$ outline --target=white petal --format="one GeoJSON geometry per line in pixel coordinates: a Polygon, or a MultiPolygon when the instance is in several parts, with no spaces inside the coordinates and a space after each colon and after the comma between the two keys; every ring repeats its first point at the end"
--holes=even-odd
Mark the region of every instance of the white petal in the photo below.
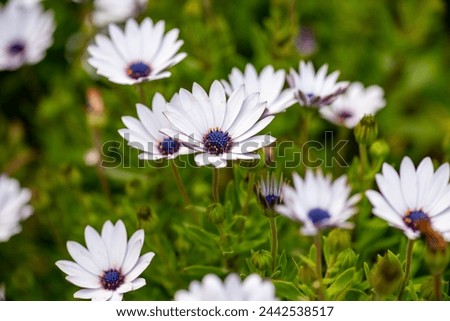
{"type": "Polygon", "coordinates": [[[155,253],[151,252],[150,252],[141,256],[138,261],[134,267],[125,277],[125,282],[131,282],[137,278],[149,265],[154,257],[155,253]]]}

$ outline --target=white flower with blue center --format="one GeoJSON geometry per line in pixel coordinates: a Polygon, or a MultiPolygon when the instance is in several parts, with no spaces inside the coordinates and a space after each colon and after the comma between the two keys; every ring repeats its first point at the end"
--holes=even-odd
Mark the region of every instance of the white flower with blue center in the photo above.
{"type": "Polygon", "coordinates": [[[307,170],[304,180],[296,173],[293,174],[293,179],[294,187],[285,185],[283,189],[283,199],[284,205],[278,205],[275,208],[279,213],[295,221],[299,221],[303,223],[301,231],[304,235],[316,235],[320,230],[331,227],[348,228],[352,228],[354,224],[346,221],[356,213],[355,205],[360,199],[361,195],[357,194],[350,197],[351,189],[347,182],[346,176],[342,176],[333,182],[330,175],[324,176],[320,170],[315,175],[312,170],[307,170]]]}
{"type": "Polygon", "coordinates": [[[366,194],[373,207],[372,213],[388,222],[392,226],[402,230],[407,237],[412,240],[418,238],[421,234],[419,226],[421,222],[430,223],[432,228],[439,233],[448,241],[450,241],[450,189],[449,178],[450,172],[448,163],[443,164],[434,172],[433,163],[429,157],[424,158],[416,169],[412,161],[409,157],[404,157],[401,163],[399,173],[389,164],[383,163],[382,174],[376,174],[376,181],[380,192],[372,190],[367,191],[366,194]]]}
{"type": "Polygon", "coordinates": [[[137,112],[139,119],[128,116],[121,117],[123,122],[127,128],[119,130],[120,135],[128,141],[128,145],[143,151],[139,156],[140,159],[149,160],[156,160],[164,158],[173,159],[179,155],[191,153],[191,150],[183,145],[180,141],[163,134],[160,130],[164,128],[172,128],[171,124],[167,119],[164,114],[167,110],[165,98],[157,92],[154,97],[152,103],[152,110],[141,104],[137,104],[137,112]]]}
{"type": "Polygon", "coordinates": [[[328,65],[323,65],[316,73],[312,62],[308,62],[300,61],[299,70],[298,74],[294,69],[291,68],[290,73],[287,77],[287,80],[291,88],[295,90],[294,94],[300,105],[308,107],[315,107],[319,108],[323,106],[329,105],[340,95],[345,92],[349,84],[348,82],[337,82],[339,75],[339,71],[335,71],[329,75],[327,75],[328,65]]]}
{"type": "Polygon", "coordinates": [[[25,64],[32,65],[41,61],[46,56],[46,51],[52,44],[52,38],[55,27],[53,13],[49,11],[44,12],[41,6],[37,4],[30,6],[25,6],[14,1],[10,1],[4,7],[0,9],[0,70],[16,70],[25,64]]]}
{"type": "Polygon", "coordinates": [[[241,280],[238,275],[233,273],[227,276],[223,282],[217,275],[209,274],[204,277],[201,282],[197,281],[192,281],[189,286],[189,290],[180,290],[176,292],[174,297],[176,301],[276,301],[275,288],[271,282],[267,280],[263,280],[258,274],[251,274],[242,281],[241,280]]]}
{"type": "Polygon", "coordinates": [[[67,275],[66,280],[82,288],[74,294],[74,298],[98,300],[122,300],[124,293],[139,289],[146,284],[145,279],[137,277],[149,266],[155,254],[151,252],[139,256],[144,242],[144,230],[138,230],[127,241],[127,232],[124,223],[120,220],[114,225],[109,221],[105,221],[100,236],[97,231],[90,226],[85,227],[85,237],[87,248],[76,242],[67,241],[67,249],[75,262],[63,260],[57,261],[56,265],[67,275]]]}
{"type": "Polygon", "coordinates": [[[262,118],[266,104],[259,101],[259,94],[246,95],[244,85],[233,92],[227,100],[223,85],[218,81],[214,81],[208,94],[200,85],[194,83],[192,93],[182,88],[176,97],[177,101],[169,103],[165,114],[175,129],[162,129],[164,133],[183,142],[198,153],[195,158],[197,165],[201,166],[212,165],[217,168],[227,166],[227,160],[243,159],[248,160],[259,159],[259,155],[255,151],[274,142],[274,138],[269,135],[255,135],[262,130],[273,120],[274,116],[269,116],[262,118]]]}
{"type": "Polygon", "coordinates": [[[291,89],[283,89],[285,82],[285,70],[274,70],[273,66],[269,65],[263,68],[259,75],[252,64],[247,64],[243,74],[238,68],[233,68],[231,73],[229,76],[229,82],[222,80],[222,83],[228,96],[244,84],[247,94],[260,93],[260,101],[265,101],[267,104],[267,110],[266,114],[270,115],[280,113],[297,102],[294,96],[294,91],[291,89]]]}
{"type": "Polygon", "coordinates": [[[359,82],[355,82],[350,85],[346,91],[346,92],[338,96],[334,102],[329,106],[324,107],[320,109],[321,116],[334,124],[347,127],[348,128],[354,128],[365,115],[373,115],[385,106],[384,93],[383,89],[379,86],[373,85],[366,88],[359,82]]]}
{"type": "Polygon", "coordinates": [[[129,18],[137,16],[141,12],[147,7],[148,0],[94,0],[94,10],[92,19],[94,24],[101,27],[114,22],[120,22],[124,21],[129,18]]]}
{"type": "Polygon", "coordinates": [[[165,25],[165,21],[160,21],[154,24],[150,18],[145,18],[140,25],[133,19],[128,19],[126,23],[124,32],[115,24],[109,24],[109,32],[110,38],[102,34],[98,34],[95,38],[95,44],[89,46],[88,49],[90,56],[88,63],[95,68],[98,74],[107,77],[111,82],[130,85],[170,77],[171,73],[165,70],[178,63],[186,57],[186,53],[177,53],[183,43],[183,40],[178,40],[179,30],[175,28],[164,35],[165,25]]]}
{"type": "Polygon", "coordinates": [[[274,172],[271,176],[268,171],[265,180],[263,176],[259,182],[257,186],[258,192],[259,192],[260,202],[266,209],[273,209],[277,205],[282,203],[282,194],[284,183],[283,177],[282,173],[278,182],[277,178],[274,172]]]}
{"type": "Polygon", "coordinates": [[[8,241],[12,236],[20,232],[21,230],[20,222],[28,218],[33,212],[33,208],[28,204],[31,199],[31,191],[26,188],[21,188],[19,183],[15,178],[10,178],[3,174],[4,175],[0,175],[0,242],[8,241]]]}

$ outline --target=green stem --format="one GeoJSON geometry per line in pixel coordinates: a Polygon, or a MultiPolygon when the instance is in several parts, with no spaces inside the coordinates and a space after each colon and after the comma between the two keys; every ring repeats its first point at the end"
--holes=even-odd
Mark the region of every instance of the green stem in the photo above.
{"type": "Polygon", "coordinates": [[[141,103],[147,106],[146,104],[146,100],[145,93],[144,82],[143,84],[142,82],[138,84],[139,91],[141,103]]]}
{"type": "Polygon", "coordinates": [[[360,165],[361,174],[361,178],[363,182],[364,181],[364,177],[368,168],[369,168],[369,163],[368,159],[367,146],[363,144],[359,144],[360,165]]]}
{"type": "Polygon", "coordinates": [[[405,272],[403,280],[401,286],[399,294],[397,299],[398,301],[402,300],[402,299],[407,282],[408,284],[411,265],[412,257],[413,250],[414,240],[408,239],[407,250],[406,259],[405,272]]]}
{"type": "Polygon", "coordinates": [[[182,181],[178,168],[176,165],[174,160],[169,160],[170,166],[172,169],[173,174],[175,178],[175,181],[179,191],[183,198],[186,206],[191,204],[191,201],[189,196],[182,181]]]}
{"type": "Polygon", "coordinates": [[[219,169],[215,167],[214,166],[213,171],[212,192],[213,202],[218,203],[220,202],[219,189],[219,169]]]}
{"type": "Polygon", "coordinates": [[[253,194],[253,190],[255,182],[255,174],[252,170],[251,172],[250,170],[249,175],[247,190],[247,193],[244,205],[243,204],[242,214],[243,216],[247,216],[248,215],[248,211],[250,199],[253,194]]]}
{"type": "Polygon", "coordinates": [[[305,107],[304,109],[303,118],[300,131],[300,148],[302,149],[304,144],[308,141],[309,133],[309,129],[312,117],[312,111],[308,109],[305,107]]]}
{"type": "Polygon", "coordinates": [[[435,300],[437,301],[441,301],[441,274],[435,274],[434,276],[433,274],[434,284],[435,300]]]}
{"type": "Polygon", "coordinates": [[[321,233],[319,232],[315,235],[314,242],[316,249],[316,267],[317,281],[319,282],[318,293],[318,299],[322,301],[324,300],[323,288],[322,275],[322,250],[321,233]]]}
{"type": "Polygon", "coordinates": [[[269,217],[269,221],[271,230],[271,245],[272,265],[272,274],[275,270],[276,256],[277,256],[278,248],[278,235],[277,230],[276,217],[269,217]]]}

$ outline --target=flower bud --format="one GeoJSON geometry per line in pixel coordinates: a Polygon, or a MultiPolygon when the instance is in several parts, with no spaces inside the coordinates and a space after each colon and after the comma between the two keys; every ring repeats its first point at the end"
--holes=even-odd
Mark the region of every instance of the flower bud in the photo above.
{"type": "Polygon", "coordinates": [[[335,253],[339,253],[345,250],[350,247],[351,243],[351,237],[350,233],[346,230],[340,229],[333,229],[329,234],[327,240],[328,244],[330,248],[330,252],[335,253]]]}
{"type": "Polygon", "coordinates": [[[218,203],[214,203],[210,205],[209,205],[207,209],[207,217],[210,222],[216,224],[220,224],[225,220],[226,216],[226,210],[224,206],[222,204],[218,203]]]}
{"type": "Polygon", "coordinates": [[[272,258],[271,253],[265,250],[260,250],[256,251],[252,251],[251,256],[251,261],[254,266],[260,271],[265,271],[270,269],[272,264],[272,258]]]}
{"type": "Polygon", "coordinates": [[[380,296],[388,295],[393,293],[397,290],[399,286],[402,281],[403,275],[402,265],[397,256],[395,256],[390,250],[383,256],[379,255],[377,261],[373,267],[371,271],[371,283],[376,294],[380,296]]]}
{"type": "Polygon", "coordinates": [[[89,125],[94,128],[101,127],[105,124],[106,120],[105,118],[104,105],[103,98],[100,91],[95,88],[89,88],[86,95],[87,102],[88,106],[87,111],[87,120],[89,125]]]}
{"type": "Polygon", "coordinates": [[[378,126],[375,119],[373,115],[365,115],[360,121],[357,125],[354,130],[354,135],[356,140],[359,144],[366,145],[371,145],[376,139],[378,135],[378,126]]]}
{"type": "Polygon", "coordinates": [[[371,157],[375,160],[384,160],[389,155],[390,151],[389,145],[383,140],[376,140],[370,147],[369,152],[371,157]]]}
{"type": "Polygon", "coordinates": [[[152,217],[152,212],[150,207],[146,205],[139,207],[137,213],[138,220],[144,222],[150,221],[150,220],[152,217]]]}
{"type": "Polygon", "coordinates": [[[444,249],[437,250],[427,245],[425,248],[424,255],[424,259],[426,263],[428,268],[432,275],[438,275],[442,274],[445,270],[449,262],[449,251],[447,246],[444,247],[444,249]]]}

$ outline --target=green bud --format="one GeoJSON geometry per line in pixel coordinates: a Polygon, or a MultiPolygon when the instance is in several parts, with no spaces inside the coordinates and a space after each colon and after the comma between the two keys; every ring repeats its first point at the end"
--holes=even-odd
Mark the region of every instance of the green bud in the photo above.
{"type": "Polygon", "coordinates": [[[431,274],[434,275],[438,275],[442,274],[445,270],[449,262],[449,251],[447,246],[442,250],[436,250],[426,245],[424,253],[424,259],[431,274]]]}
{"type": "Polygon", "coordinates": [[[371,283],[376,294],[383,296],[391,294],[395,292],[398,288],[403,278],[403,272],[401,263],[397,256],[390,251],[389,251],[383,256],[378,255],[377,261],[373,267],[371,271],[371,283]]]}
{"type": "Polygon", "coordinates": [[[224,206],[222,204],[218,203],[214,203],[210,205],[209,205],[207,209],[207,217],[210,222],[216,224],[220,224],[225,220],[226,216],[226,210],[224,206]]]}
{"type": "Polygon", "coordinates": [[[150,220],[152,217],[152,212],[150,207],[146,205],[145,205],[138,208],[137,213],[138,220],[144,222],[150,221],[150,220]]]}
{"type": "Polygon", "coordinates": [[[259,250],[257,251],[252,251],[251,254],[251,261],[254,266],[259,270],[261,271],[265,271],[270,269],[272,264],[272,257],[270,252],[265,250],[259,250]]]}
{"type": "Polygon", "coordinates": [[[351,236],[349,231],[341,229],[333,229],[329,234],[327,240],[329,248],[331,253],[338,253],[350,248],[351,242],[351,236]]]}
{"type": "Polygon", "coordinates": [[[345,270],[352,267],[356,266],[358,260],[358,256],[351,248],[347,248],[339,254],[336,261],[336,265],[339,266],[340,270],[345,270]]]}
{"type": "Polygon", "coordinates": [[[386,141],[379,139],[381,140],[376,140],[370,147],[369,152],[371,157],[375,160],[384,160],[388,156],[390,152],[390,148],[386,141]]]}
{"type": "Polygon", "coordinates": [[[371,145],[376,139],[378,135],[378,126],[375,119],[373,115],[365,115],[360,121],[354,129],[354,135],[356,140],[359,144],[366,145],[371,145]]]}
{"type": "Polygon", "coordinates": [[[431,301],[436,300],[435,294],[435,290],[434,288],[435,286],[433,277],[427,277],[422,283],[420,288],[421,298],[425,300],[431,301]]]}

